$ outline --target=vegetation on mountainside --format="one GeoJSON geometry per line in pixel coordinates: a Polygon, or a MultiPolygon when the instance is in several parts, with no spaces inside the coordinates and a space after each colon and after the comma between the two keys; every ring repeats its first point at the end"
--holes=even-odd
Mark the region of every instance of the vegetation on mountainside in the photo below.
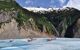
{"type": "Polygon", "coordinates": [[[17,10],[17,9],[21,7],[13,0],[0,0],[0,9],[5,10],[9,10],[9,11],[13,9],[17,10]]]}
{"type": "Polygon", "coordinates": [[[46,12],[46,10],[44,14],[39,12],[36,13],[28,11],[29,10],[23,9],[23,8],[19,6],[20,5],[15,2],[16,1],[10,0],[8,3],[6,0],[4,1],[0,1],[0,12],[1,10],[8,11],[14,11],[15,10],[17,14],[17,17],[14,17],[16,21],[18,24],[18,28],[22,27],[23,26],[29,24],[27,23],[31,23],[33,26],[32,22],[28,20],[32,18],[35,24],[33,25],[36,25],[35,28],[37,26],[36,30],[37,28],[42,32],[46,32],[50,34],[55,34],[57,36],[63,36],[63,32],[64,34],[66,30],[68,26],[69,26],[79,17],[80,17],[79,13],[80,15],[80,11],[76,9],[72,8],[68,8],[61,10],[54,10],[50,12],[46,12]]]}

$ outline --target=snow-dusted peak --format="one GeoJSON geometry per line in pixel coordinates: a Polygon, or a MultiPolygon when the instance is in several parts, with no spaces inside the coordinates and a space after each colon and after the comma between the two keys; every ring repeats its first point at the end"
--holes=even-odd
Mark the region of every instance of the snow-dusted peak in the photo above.
{"type": "Polygon", "coordinates": [[[40,7],[41,8],[33,7],[23,7],[26,9],[30,11],[37,12],[39,11],[43,13],[45,11],[51,11],[61,9],[65,9],[67,7],[75,8],[79,10],[80,10],[80,0],[69,0],[67,4],[61,8],[53,8],[55,7],[50,8],[46,8],[40,7]]]}
{"type": "Polygon", "coordinates": [[[50,11],[51,9],[50,7],[49,9],[40,7],[41,8],[31,7],[23,7],[26,9],[30,11],[36,12],[43,11],[50,11]]]}
{"type": "Polygon", "coordinates": [[[41,8],[33,7],[23,7],[26,9],[30,11],[36,12],[40,12],[43,13],[45,11],[49,11],[47,12],[51,11],[60,9],[64,9],[62,8],[45,8],[39,7],[41,8]]]}
{"type": "Polygon", "coordinates": [[[80,0],[69,0],[66,6],[63,7],[72,7],[77,9],[80,10],[80,0]]]}
{"type": "MultiPolygon", "coordinates": [[[[47,11],[51,11],[61,9],[65,9],[67,7],[75,8],[79,10],[80,10],[80,0],[69,0],[66,5],[61,8],[57,8],[53,7],[51,8],[47,8],[39,7],[41,8],[33,7],[23,7],[26,9],[30,11],[36,12],[41,11],[39,12],[47,11]]],[[[62,0],[60,1],[65,1],[63,0],[62,0]]]]}
{"type": "Polygon", "coordinates": [[[30,7],[23,7],[30,11],[35,11],[33,12],[40,11],[44,11],[48,10],[44,8],[40,8],[30,7]]]}

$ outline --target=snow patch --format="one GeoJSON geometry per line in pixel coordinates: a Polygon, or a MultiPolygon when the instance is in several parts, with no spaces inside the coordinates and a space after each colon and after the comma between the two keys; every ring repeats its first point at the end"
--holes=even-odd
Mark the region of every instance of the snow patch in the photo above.
{"type": "Polygon", "coordinates": [[[37,12],[45,13],[44,12],[44,11],[48,11],[49,12],[54,10],[65,9],[63,8],[47,8],[39,7],[41,8],[33,7],[23,7],[26,9],[30,11],[37,12]]]}
{"type": "Polygon", "coordinates": [[[68,4],[65,6],[63,7],[72,7],[77,9],[80,10],[80,0],[69,0],[68,4]]]}

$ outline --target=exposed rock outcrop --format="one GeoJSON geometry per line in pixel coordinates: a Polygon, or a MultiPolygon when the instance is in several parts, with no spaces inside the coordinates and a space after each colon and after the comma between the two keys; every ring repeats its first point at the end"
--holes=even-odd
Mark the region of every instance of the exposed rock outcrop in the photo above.
{"type": "Polygon", "coordinates": [[[21,28],[19,31],[18,29],[17,25],[18,27],[17,23],[18,24],[13,18],[11,21],[12,22],[2,24],[0,30],[0,39],[8,39],[6,38],[10,39],[14,38],[12,39],[19,38],[28,38],[32,37],[35,38],[39,38],[43,37],[44,38],[48,37],[48,35],[44,33],[34,30],[33,30],[29,28],[25,28],[27,29],[21,28]]]}
{"type": "Polygon", "coordinates": [[[35,37],[33,38],[39,37],[37,38],[41,37],[45,37],[43,38],[48,37],[54,37],[54,35],[57,37],[65,37],[65,33],[68,37],[69,35],[71,38],[76,37],[80,37],[80,30],[79,25],[80,27],[79,22],[80,21],[76,18],[80,18],[80,11],[76,9],[67,7],[68,8],[63,9],[48,11],[44,11],[36,12],[28,11],[28,10],[21,7],[19,5],[15,0],[7,0],[9,1],[5,0],[1,0],[0,3],[0,39],[15,38],[22,38],[35,37]],[[74,22],[77,21],[76,23],[74,22]],[[70,29],[69,27],[70,25],[70,29]]]}

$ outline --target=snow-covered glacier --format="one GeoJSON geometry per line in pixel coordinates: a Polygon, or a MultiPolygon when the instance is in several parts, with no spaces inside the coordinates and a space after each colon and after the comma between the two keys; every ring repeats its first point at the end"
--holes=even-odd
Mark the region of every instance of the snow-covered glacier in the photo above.
{"type": "Polygon", "coordinates": [[[71,38],[73,39],[67,38],[57,38],[50,41],[46,40],[49,38],[35,38],[35,39],[29,42],[28,43],[28,39],[12,39],[4,40],[0,40],[0,50],[80,50],[80,39],[78,38],[71,38]]]}
{"type": "MultiPolygon", "coordinates": [[[[68,7],[72,7],[80,10],[80,0],[16,0],[17,4],[18,3],[23,7],[29,8],[32,7],[37,7],[40,8],[38,7],[48,8],[59,8],[68,7]],[[24,4],[23,5],[23,3],[24,3],[24,4]],[[48,4],[47,5],[47,3],[48,3],[48,4]]],[[[41,10],[43,8],[39,9],[41,10]]]]}
{"type": "Polygon", "coordinates": [[[77,9],[80,10],[80,0],[69,0],[67,4],[64,6],[62,7],[72,7],[77,9]]]}
{"type": "MultiPolygon", "coordinates": [[[[29,6],[24,6],[22,7],[30,11],[36,12],[41,11],[39,12],[48,11],[53,11],[53,8],[55,10],[62,9],[66,9],[64,8],[69,7],[74,8],[80,10],[80,0],[49,0],[50,4],[51,3],[48,7],[47,5],[47,8],[43,6],[40,5],[39,7],[35,6],[34,7],[34,3],[33,6],[30,6],[30,3],[29,6]],[[51,7],[50,8],[50,6],[51,6],[51,7]],[[60,6],[61,6],[61,7],[60,8],[60,6]]],[[[43,1],[39,2],[41,4],[43,2],[45,6],[45,2],[46,2],[48,1],[44,0],[44,3],[43,1]]],[[[27,0],[26,1],[27,3],[27,0]]],[[[37,0],[37,2],[38,2],[38,1],[37,0]]],[[[21,4],[21,3],[20,2],[20,4],[21,4]]],[[[37,5],[37,4],[36,3],[36,5],[37,5]]]]}

